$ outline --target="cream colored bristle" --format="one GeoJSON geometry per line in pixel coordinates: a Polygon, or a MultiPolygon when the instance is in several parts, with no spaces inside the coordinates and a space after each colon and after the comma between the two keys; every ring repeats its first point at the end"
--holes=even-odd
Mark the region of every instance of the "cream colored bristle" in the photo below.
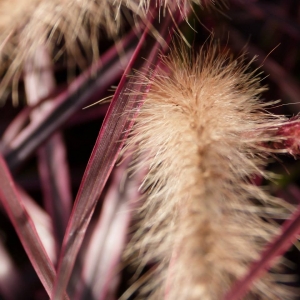
{"type": "MultiPolygon", "coordinates": [[[[125,252],[125,260],[139,271],[147,264],[158,265],[151,277],[139,291],[141,299],[196,300],[220,300],[230,288],[235,280],[245,275],[251,262],[258,259],[263,248],[278,232],[278,227],[270,220],[288,215],[286,206],[280,200],[270,196],[261,188],[250,183],[251,179],[256,175],[262,175],[267,158],[273,151],[264,146],[268,142],[283,138],[275,136],[276,128],[285,120],[264,111],[266,106],[258,98],[264,89],[259,86],[259,78],[248,72],[242,58],[235,60],[215,46],[206,46],[195,58],[182,46],[178,46],[172,50],[170,55],[162,58],[162,63],[154,78],[145,82],[151,88],[140,111],[125,150],[133,152],[136,158],[134,169],[146,168],[148,170],[141,187],[144,195],[135,225],[135,230],[125,252]]],[[[285,286],[275,283],[272,274],[268,274],[255,282],[247,299],[293,299],[289,290],[285,286]]]]}
{"type": "Polygon", "coordinates": [[[67,52],[70,61],[76,61],[82,68],[85,63],[84,55],[90,60],[99,55],[98,45],[99,39],[99,29],[101,29],[109,36],[116,36],[120,26],[121,19],[118,13],[122,4],[126,2],[129,8],[136,9],[135,1],[91,0],[53,0],[49,1],[41,0],[2,0],[0,4],[0,75],[6,74],[1,82],[0,89],[0,94],[6,86],[8,86],[13,78],[19,76],[23,69],[24,63],[32,58],[41,46],[49,48],[51,54],[52,49],[59,46],[59,42],[63,41],[63,48],[67,52]]]}

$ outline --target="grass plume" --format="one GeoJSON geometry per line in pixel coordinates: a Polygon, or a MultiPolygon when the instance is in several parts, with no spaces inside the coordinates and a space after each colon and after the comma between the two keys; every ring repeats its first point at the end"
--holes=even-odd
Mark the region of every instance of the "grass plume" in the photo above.
{"type": "Polygon", "coordinates": [[[81,67],[84,66],[85,57],[95,57],[99,56],[99,49],[98,45],[100,30],[110,37],[116,36],[120,27],[121,17],[120,8],[125,2],[128,7],[133,9],[137,6],[135,1],[116,1],[108,0],[94,1],[88,0],[84,1],[70,0],[61,1],[57,0],[52,1],[34,0],[29,1],[17,0],[10,1],[6,0],[0,2],[0,41],[1,47],[0,66],[0,72],[5,75],[1,83],[2,90],[10,84],[12,79],[17,82],[26,61],[33,58],[38,48],[47,46],[52,53],[55,48],[57,53],[61,53],[61,51],[66,51],[70,60],[76,61],[81,67]]]}
{"type": "MultiPolygon", "coordinates": [[[[146,166],[148,171],[141,186],[144,194],[144,201],[139,210],[137,228],[127,248],[125,256],[128,261],[140,269],[147,264],[158,264],[151,278],[141,289],[141,298],[158,299],[195,299],[218,300],[222,298],[235,280],[246,273],[250,263],[259,258],[262,249],[272,237],[278,233],[278,227],[272,220],[286,214],[286,208],[282,201],[267,194],[262,188],[251,183],[255,175],[265,175],[263,169],[267,158],[274,153],[262,144],[276,140],[281,141],[283,137],[275,136],[276,128],[284,122],[284,118],[275,116],[265,111],[266,105],[262,103],[259,97],[264,88],[260,87],[259,78],[249,71],[242,58],[235,60],[227,53],[212,45],[201,48],[200,53],[194,58],[182,45],[173,48],[170,55],[162,58],[162,63],[153,80],[139,79],[152,86],[138,116],[126,148],[131,150],[137,156],[133,168],[137,170],[146,166]]],[[[270,273],[256,281],[247,299],[293,299],[288,289],[276,282],[270,273]]]]}
{"type": "Polygon", "coordinates": [[[58,58],[63,52],[67,52],[69,61],[76,62],[81,68],[85,67],[87,58],[90,62],[92,57],[96,58],[100,55],[99,50],[99,40],[101,35],[116,39],[119,33],[122,22],[122,8],[127,8],[135,14],[135,19],[137,16],[144,18],[151,5],[158,9],[168,9],[173,10],[180,6],[183,14],[186,7],[190,6],[192,2],[186,0],[173,2],[167,0],[155,2],[142,0],[86,0],[82,1],[74,0],[53,1],[37,0],[23,1],[25,0],[3,0],[0,4],[0,47],[1,51],[0,60],[0,75],[4,76],[1,82],[0,89],[1,94],[7,86],[13,83],[15,91],[15,98],[17,98],[16,90],[16,86],[23,70],[24,63],[28,60],[32,59],[39,48],[47,46],[52,53],[58,58]]]}

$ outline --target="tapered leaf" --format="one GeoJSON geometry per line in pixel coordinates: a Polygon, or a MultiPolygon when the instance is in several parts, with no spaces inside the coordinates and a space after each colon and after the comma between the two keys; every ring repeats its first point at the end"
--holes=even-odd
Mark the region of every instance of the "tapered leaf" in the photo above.
{"type": "MultiPolygon", "coordinates": [[[[37,153],[39,174],[42,185],[44,201],[46,209],[49,213],[52,219],[57,239],[57,252],[59,252],[60,247],[67,224],[71,209],[71,201],[72,203],[69,171],[66,159],[65,147],[61,133],[57,132],[41,147],[39,148],[37,153]],[[59,166],[59,172],[57,172],[57,166],[59,166]]],[[[41,45],[36,51],[33,57],[27,60],[25,65],[26,73],[24,77],[24,81],[26,93],[27,104],[31,106],[35,105],[42,99],[46,97],[55,90],[55,80],[51,58],[49,51],[46,45],[41,45]],[[41,70],[38,72],[34,69],[41,70]]],[[[33,110],[30,115],[30,119],[32,123],[39,122],[43,115],[49,111],[53,105],[53,101],[49,99],[33,110]]]]}
{"type": "Polygon", "coordinates": [[[248,292],[249,288],[254,281],[268,271],[272,264],[275,260],[286,252],[296,240],[300,233],[300,205],[297,210],[292,216],[292,217],[283,224],[281,232],[279,236],[274,239],[267,247],[265,251],[262,254],[260,259],[251,266],[250,270],[246,276],[241,280],[237,281],[233,287],[224,298],[224,300],[234,300],[243,299],[244,295],[248,292]]]}
{"type": "Polygon", "coordinates": [[[16,168],[30,156],[38,146],[39,146],[52,134],[65,123],[70,116],[83,107],[85,103],[89,100],[95,101],[100,99],[106,90],[122,73],[122,64],[127,62],[131,56],[136,45],[137,38],[133,31],[123,39],[118,47],[114,47],[104,54],[98,62],[81,75],[63,92],[53,99],[54,104],[51,110],[45,113],[39,122],[33,123],[26,127],[13,141],[10,145],[10,149],[5,149],[3,154],[8,165],[11,170],[16,168]],[[118,53],[117,48],[121,46],[125,49],[121,61],[118,53]]]}
{"type": "Polygon", "coordinates": [[[122,252],[126,243],[127,233],[132,213],[137,204],[140,197],[139,187],[141,180],[141,172],[137,173],[130,177],[126,175],[128,166],[131,160],[129,156],[121,165],[114,169],[111,183],[103,201],[103,205],[99,219],[93,230],[87,250],[81,260],[85,262],[82,274],[82,286],[76,291],[77,299],[89,299],[91,298],[101,300],[114,299],[117,284],[121,276],[117,272],[121,258],[122,252]]]}
{"type": "MultiPolygon", "coordinates": [[[[147,27],[121,80],[111,104],[99,134],[82,180],[65,236],[59,263],[57,280],[55,290],[51,298],[57,300],[62,298],[63,293],[66,289],[75,261],[78,252],[81,245],[87,228],[99,197],[114,165],[124,141],[133,122],[133,115],[128,112],[135,110],[141,104],[141,100],[145,91],[146,86],[136,84],[134,78],[127,76],[131,74],[131,68],[143,70],[147,70],[145,76],[150,76],[151,72],[151,68],[157,61],[159,52],[163,49],[161,41],[148,34],[149,27],[147,27]],[[133,90],[137,92],[132,96],[133,90]]],[[[172,30],[173,22],[171,14],[167,15],[158,26],[157,30],[162,37],[166,40],[172,30]]],[[[182,15],[178,12],[177,20],[182,15]]],[[[149,22],[152,23],[151,16],[149,22]]]]}
{"type": "MultiPolygon", "coordinates": [[[[37,274],[49,295],[51,294],[56,273],[54,268],[42,244],[32,221],[25,209],[23,204],[17,192],[13,181],[3,158],[0,155],[0,199],[16,231],[27,254],[37,274]]],[[[68,299],[67,295],[64,293],[62,297],[64,299],[68,299]]]]}

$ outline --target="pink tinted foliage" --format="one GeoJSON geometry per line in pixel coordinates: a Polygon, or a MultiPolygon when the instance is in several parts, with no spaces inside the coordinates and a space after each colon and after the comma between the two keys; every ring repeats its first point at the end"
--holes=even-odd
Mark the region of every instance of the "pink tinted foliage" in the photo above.
{"type": "Polygon", "coordinates": [[[42,103],[46,101],[50,98],[56,98],[57,94],[59,94],[59,89],[58,89],[52,94],[48,95],[44,98],[40,99],[36,104],[29,106],[27,106],[21,110],[21,112],[12,120],[11,121],[5,130],[2,136],[0,145],[0,149],[1,153],[5,153],[9,151],[10,147],[10,144],[17,136],[23,129],[28,121],[30,115],[32,111],[42,103]]]}
{"type": "MultiPolygon", "coordinates": [[[[155,39],[150,35],[148,35],[149,27],[146,28],[124,73],[116,91],[103,123],[80,186],[68,225],[63,244],[58,267],[58,273],[55,290],[51,299],[60,299],[67,286],[75,261],[78,252],[83,240],[88,225],[95,208],[98,199],[114,165],[124,140],[130,129],[133,123],[133,116],[125,113],[131,111],[141,105],[141,92],[146,88],[141,84],[137,85],[132,78],[128,78],[132,68],[141,68],[148,71],[147,77],[151,75],[151,66],[155,65],[158,55],[162,48],[160,40],[155,39]],[[148,43],[147,48],[143,54],[140,53],[143,43],[148,43]],[[128,95],[133,89],[136,93],[133,95],[128,95]]],[[[167,41],[173,24],[172,17],[168,14],[160,23],[158,29],[159,34],[167,41]]],[[[152,23],[153,16],[149,15],[149,22],[152,23]]],[[[182,17],[178,12],[177,21],[182,17]]]]}
{"type": "Polygon", "coordinates": [[[279,236],[274,239],[266,248],[266,249],[262,254],[260,259],[251,266],[249,271],[247,275],[242,279],[237,281],[230,291],[227,294],[224,298],[224,300],[235,300],[242,299],[248,291],[251,285],[255,280],[263,275],[272,265],[276,259],[284,254],[292,245],[297,239],[300,233],[300,204],[297,210],[282,226],[281,232],[279,236]]]}
{"type": "MultiPolygon", "coordinates": [[[[52,290],[56,274],[54,267],[48,256],[38,235],[35,227],[31,219],[26,211],[15,187],[14,181],[13,181],[5,163],[2,157],[0,157],[0,198],[7,214],[11,221],[34,268],[48,294],[50,295],[52,290]]],[[[68,299],[67,295],[64,293],[63,299],[68,299]]]]}
{"type": "Polygon", "coordinates": [[[36,203],[36,201],[31,198],[21,187],[17,186],[17,190],[22,200],[24,206],[27,212],[31,218],[33,222],[37,232],[45,249],[47,254],[54,266],[57,260],[57,254],[55,250],[55,246],[56,240],[54,235],[52,219],[47,212],[36,203]]]}
{"type": "MultiPolygon", "coordinates": [[[[67,224],[68,219],[70,214],[72,198],[71,194],[70,179],[68,164],[66,160],[66,150],[61,132],[56,132],[47,142],[39,148],[37,153],[39,173],[42,187],[45,207],[52,219],[57,239],[57,254],[59,251],[67,224]]],[[[34,57],[26,62],[24,81],[28,105],[32,106],[37,104],[39,100],[45,98],[55,90],[55,81],[50,54],[47,48],[42,46],[37,49],[34,57]]],[[[30,115],[31,123],[39,122],[40,119],[43,118],[43,114],[51,110],[53,103],[52,99],[50,98],[32,111],[30,115]]]]}
{"type": "Polygon", "coordinates": [[[59,252],[60,247],[67,224],[68,219],[71,211],[72,199],[70,181],[70,177],[68,165],[66,158],[66,151],[62,136],[62,135],[56,132],[45,145],[38,150],[38,154],[39,160],[38,164],[41,182],[43,191],[45,206],[51,216],[55,229],[58,246],[57,252],[59,252]]]}
{"type": "Polygon", "coordinates": [[[282,147],[282,148],[287,150],[289,154],[295,157],[299,157],[300,153],[300,125],[299,118],[298,116],[290,119],[290,122],[282,126],[278,129],[278,134],[281,136],[285,136],[286,138],[287,139],[283,140],[281,145],[277,145],[277,147],[282,147]]]}
{"type": "MultiPolygon", "coordinates": [[[[294,202],[299,205],[297,211],[287,220],[286,220],[282,226],[280,234],[268,245],[263,253],[262,252],[261,258],[252,265],[247,275],[242,279],[237,281],[230,291],[227,294],[224,298],[224,300],[236,300],[241,299],[246,295],[254,281],[268,271],[277,258],[283,255],[292,245],[297,239],[300,233],[300,204],[299,206],[300,196],[299,189],[291,186],[288,190],[295,200],[294,202]]],[[[277,129],[277,135],[287,137],[280,142],[272,144],[272,148],[286,151],[295,157],[299,156],[300,152],[299,142],[300,144],[300,125],[298,117],[294,117],[277,129]]],[[[290,203],[292,199],[285,199],[290,203]]]]}
{"type": "Polygon", "coordinates": [[[129,223],[133,211],[140,196],[138,187],[141,181],[140,174],[128,177],[127,170],[130,159],[127,158],[121,165],[114,170],[113,174],[112,182],[106,194],[100,216],[97,223],[93,229],[92,235],[87,249],[80,258],[84,263],[81,285],[76,294],[76,299],[85,299],[89,298],[91,293],[94,299],[116,299],[116,289],[120,279],[117,268],[120,262],[121,256],[126,240],[129,223]]]}
{"type": "Polygon", "coordinates": [[[66,90],[53,99],[53,105],[50,110],[43,113],[38,122],[31,123],[22,130],[4,150],[3,153],[8,164],[11,169],[16,168],[30,156],[36,148],[48,138],[52,133],[63,125],[74,113],[80,109],[89,101],[94,101],[99,99],[103,93],[122,73],[122,65],[130,58],[136,43],[136,36],[133,31],[120,41],[119,46],[116,46],[107,51],[96,64],[91,67],[72,82],[66,90]],[[120,60],[118,49],[121,45],[124,49],[124,54],[120,60]]]}

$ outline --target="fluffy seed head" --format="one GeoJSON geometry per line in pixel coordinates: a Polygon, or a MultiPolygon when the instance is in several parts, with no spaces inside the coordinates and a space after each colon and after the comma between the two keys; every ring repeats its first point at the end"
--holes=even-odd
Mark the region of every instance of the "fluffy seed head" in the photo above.
{"type": "MultiPolygon", "coordinates": [[[[152,2],[148,0],[55,0],[48,1],[44,0],[1,0],[0,6],[0,76],[5,75],[1,83],[2,90],[8,85],[14,76],[16,81],[22,70],[24,62],[30,60],[40,46],[47,46],[51,52],[52,48],[57,46],[63,40],[63,50],[66,50],[70,59],[77,62],[80,66],[84,66],[85,61],[83,53],[88,57],[97,57],[99,53],[98,45],[100,32],[111,37],[115,37],[119,31],[121,20],[121,8],[126,7],[135,14],[144,17],[152,2]]],[[[175,1],[164,0],[155,2],[155,6],[160,9],[163,7],[173,10],[178,6],[186,6],[198,1],[179,0],[175,1]]]]}
{"type": "MultiPolygon", "coordinates": [[[[286,216],[286,210],[280,200],[272,197],[259,187],[250,183],[254,175],[263,175],[262,169],[271,150],[263,146],[266,142],[282,139],[275,136],[276,128],[285,120],[265,112],[265,105],[258,98],[263,89],[259,84],[259,79],[249,72],[242,59],[235,60],[215,46],[203,47],[195,59],[181,46],[174,49],[168,57],[163,57],[161,66],[153,80],[145,82],[151,87],[137,119],[126,148],[135,153],[136,157],[134,168],[148,168],[142,187],[144,198],[139,211],[136,229],[125,253],[125,259],[140,269],[147,264],[158,265],[151,278],[141,290],[143,299],[147,294],[150,299],[192,299],[219,300],[228,291],[233,282],[246,273],[250,263],[257,259],[266,243],[277,233],[278,228],[270,219],[286,216]]],[[[274,282],[274,277],[269,273],[263,278],[256,281],[247,299],[291,299],[288,290],[274,282]]]]}
{"type": "MultiPolygon", "coordinates": [[[[120,22],[120,15],[118,13],[123,1],[101,0],[102,1],[87,0],[83,1],[77,0],[54,0],[50,1],[38,0],[32,0],[28,1],[20,0],[3,0],[0,4],[0,35],[1,53],[0,60],[0,74],[6,73],[1,83],[2,88],[8,85],[14,76],[18,77],[23,68],[23,64],[34,56],[38,48],[42,45],[43,47],[47,46],[50,50],[63,40],[64,47],[67,51],[71,59],[75,59],[82,67],[83,61],[82,49],[87,56],[98,55],[98,39],[99,29],[104,29],[107,35],[112,36],[116,34],[119,28],[120,22]]],[[[136,5],[135,1],[127,1],[130,8],[136,5]]]]}

